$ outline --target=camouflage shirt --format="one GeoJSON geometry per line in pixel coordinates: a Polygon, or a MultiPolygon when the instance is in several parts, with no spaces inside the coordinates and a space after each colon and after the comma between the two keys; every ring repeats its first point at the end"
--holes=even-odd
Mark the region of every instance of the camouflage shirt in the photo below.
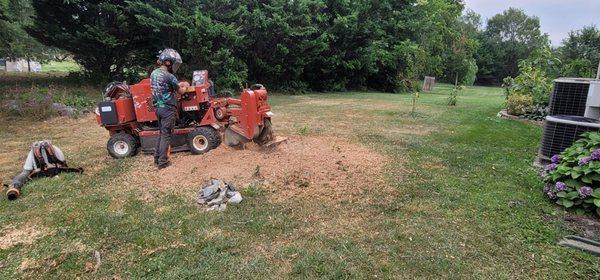
{"type": "Polygon", "coordinates": [[[177,106],[177,102],[175,97],[175,93],[179,88],[178,81],[175,76],[167,71],[160,68],[156,68],[151,74],[151,86],[153,98],[153,105],[157,108],[162,108],[167,105],[175,107],[177,106]]]}

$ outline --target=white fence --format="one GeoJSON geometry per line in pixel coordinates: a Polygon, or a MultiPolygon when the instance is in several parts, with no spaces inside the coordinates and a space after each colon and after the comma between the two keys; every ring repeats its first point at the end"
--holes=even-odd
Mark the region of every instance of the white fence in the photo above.
{"type": "Polygon", "coordinates": [[[16,60],[4,60],[0,61],[0,70],[3,70],[9,72],[40,72],[41,70],[41,65],[39,62],[35,61],[30,61],[28,67],[28,64],[27,60],[23,59],[20,59],[16,60]]]}

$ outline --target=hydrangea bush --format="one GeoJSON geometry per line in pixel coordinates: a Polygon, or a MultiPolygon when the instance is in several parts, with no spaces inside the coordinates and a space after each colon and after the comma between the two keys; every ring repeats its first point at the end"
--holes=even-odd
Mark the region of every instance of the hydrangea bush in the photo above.
{"type": "Polygon", "coordinates": [[[551,159],[551,163],[545,166],[542,174],[545,184],[543,190],[545,195],[552,201],[566,208],[574,208],[578,213],[589,212],[594,212],[600,216],[600,133],[596,132],[587,132],[582,135],[582,139],[578,140],[574,144],[559,155],[554,155],[551,159]]]}

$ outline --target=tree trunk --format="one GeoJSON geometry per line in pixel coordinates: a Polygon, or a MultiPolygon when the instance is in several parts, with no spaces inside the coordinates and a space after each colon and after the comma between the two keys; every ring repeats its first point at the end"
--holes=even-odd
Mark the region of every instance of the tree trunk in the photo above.
{"type": "Polygon", "coordinates": [[[455,87],[459,86],[458,85],[458,72],[456,72],[455,75],[455,87]]]}
{"type": "Polygon", "coordinates": [[[31,72],[30,58],[28,56],[27,58],[28,72],[31,72]]]}

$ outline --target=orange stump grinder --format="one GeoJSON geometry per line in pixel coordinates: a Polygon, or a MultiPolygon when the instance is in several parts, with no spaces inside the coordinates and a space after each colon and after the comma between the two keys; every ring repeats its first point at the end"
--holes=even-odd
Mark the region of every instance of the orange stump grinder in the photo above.
{"type": "MultiPolygon", "coordinates": [[[[227,97],[217,97],[212,83],[208,78],[208,70],[194,71],[192,84],[178,99],[178,119],[172,135],[171,146],[171,151],[190,151],[194,154],[203,154],[219,146],[223,140],[228,146],[237,147],[251,141],[264,146],[273,140],[273,134],[271,126],[271,109],[267,101],[267,90],[260,83],[242,91],[239,99],[227,97]]],[[[114,158],[122,158],[135,155],[140,147],[142,152],[149,153],[154,152],[159,133],[155,109],[152,104],[151,84],[149,77],[137,84],[130,86],[118,83],[110,83],[104,91],[104,101],[100,102],[96,111],[96,117],[98,124],[104,127],[109,131],[110,137],[107,144],[108,153],[114,158]]]]}

